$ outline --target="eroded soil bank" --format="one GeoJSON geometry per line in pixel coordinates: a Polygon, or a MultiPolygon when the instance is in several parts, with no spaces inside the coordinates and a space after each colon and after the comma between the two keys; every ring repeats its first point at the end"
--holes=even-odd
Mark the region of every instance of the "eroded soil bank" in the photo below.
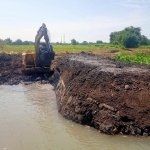
{"type": "Polygon", "coordinates": [[[149,134],[150,136],[150,71],[149,66],[126,63],[118,63],[112,60],[108,59],[101,58],[101,57],[84,53],[79,54],[73,54],[67,55],[63,57],[58,61],[57,66],[61,76],[56,89],[56,94],[58,107],[58,111],[65,117],[74,121],[78,123],[85,124],[95,127],[97,129],[109,134],[114,134],[119,133],[135,135],[137,134],[146,136],[149,134]]]}
{"type": "Polygon", "coordinates": [[[85,124],[95,127],[97,129],[109,134],[121,133],[135,135],[135,134],[146,135],[150,134],[150,71],[149,66],[143,65],[138,65],[127,63],[117,63],[113,60],[101,58],[101,57],[84,53],[79,54],[70,54],[58,59],[57,64],[57,69],[60,73],[60,76],[56,70],[53,77],[51,73],[43,74],[25,75],[21,73],[23,68],[22,63],[22,58],[21,54],[0,54],[0,85],[5,84],[11,85],[18,84],[22,82],[25,84],[30,84],[34,82],[42,83],[43,84],[48,83],[52,83],[56,88],[56,94],[58,107],[58,111],[65,117],[74,121],[78,123],[85,124]]]}

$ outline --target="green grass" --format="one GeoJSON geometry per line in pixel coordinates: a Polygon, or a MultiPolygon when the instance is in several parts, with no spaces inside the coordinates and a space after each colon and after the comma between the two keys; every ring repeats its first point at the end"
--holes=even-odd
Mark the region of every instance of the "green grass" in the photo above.
{"type": "Polygon", "coordinates": [[[22,53],[28,51],[34,51],[34,45],[4,45],[3,51],[1,48],[0,51],[1,52],[17,52],[22,53]]]}
{"type": "MultiPolygon", "coordinates": [[[[94,45],[75,45],[77,46],[69,45],[53,45],[53,48],[55,52],[60,54],[68,52],[71,53],[77,53],[83,51],[87,52],[92,51],[106,50],[106,49],[108,50],[117,49],[120,47],[118,46],[107,44],[96,44],[94,45]]],[[[29,51],[30,53],[30,51],[34,51],[34,45],[5,45],[3,49],[4,50],[0,49],[0,52],[6,51],[4,52],[17,52],[21,53],[29,51]]]]}
{"type": "Polygon", "coordinates": [[[150,64],[150,54],[148,54],[136,53],[135,55],[131,55],[124,53],[121,54],[117,56],[116,56],[115,60],[117,61],[128,62],[132,62],[140,64],[150,64]]]}
{"type": "Polygon", "coordinates": [[[145,45],[147,46],[140,46],[139,49],[150,49],[150,45],[145,45]]]}
{"type": "MultiPolygon", "coordinates": [[[[82,51],[89,52],[93,53],[94,54],[105,56],[105,54],[109,57],[114,58],[114,56],[117,61],[132,62],[133,62],[141,64],[150,64],[150,46],[145,46],[134,49],[125,49],[118,45],[104,44],[96,44],[92,45],[75,45],[77,46],[69,45],[53,45],[53,48],[57,56],[58,55],[62,55],[68,53],[78,53],[82,51]],[[141,54],[144,53],[146,54],[141,54]],[[117,55],[119,56],[116,56],[117,55]]],[[[9,52],[7,53],[14,52],[20,53],[27,52],[34,52],[34,45],[5,45],[3,51],[0,47],[0,53],[5,52],[9,52]]]]}
{"type": "Polygon", "coordinates": [[[108,50],[107,51],[115,50],[113,49],[117,50],[122,49],[118,46],[117,48],[115,45],[105,44],[96,44],[92,45],[74,45],[76,46],[70,45],[53,45],[53,48],[57,55],[58,54],[62,54],[67,52],[72,53],[76,53],[84,51],[85,52],[93,52],[104,51],[108,50]]]}

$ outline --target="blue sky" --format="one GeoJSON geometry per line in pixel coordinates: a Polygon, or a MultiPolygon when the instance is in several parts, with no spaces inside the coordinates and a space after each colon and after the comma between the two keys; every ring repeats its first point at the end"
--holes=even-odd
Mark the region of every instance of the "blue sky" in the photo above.
{"type": "Polygon", "coordinates": [[[3,39],[10,37],[13,41],[19,38],[23,40],[29,40],[34,41],[35,36],[38,29],[42,23],[45,23],[50,31],[51,35],[51,42],[60,42],[62,39],[62,42],[69,42],[73,38],[80,42],[84,41],[90,42],[94,42],[98,40],[101,40],[105,42],[109,42],[109,36],[111,32],[116,31],[122,30],[126,27],[130,26],[141,27],[142,30],[141,33],[149,38],[150,38],[150,0],[87,0],[26,0],[22,1],[20,0],[0,0],[1,7],[0,10],[0,38],[3,39]]]}

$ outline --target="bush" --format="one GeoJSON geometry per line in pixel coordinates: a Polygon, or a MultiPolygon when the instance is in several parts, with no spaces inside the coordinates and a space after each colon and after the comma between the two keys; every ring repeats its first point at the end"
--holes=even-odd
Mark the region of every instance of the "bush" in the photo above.
{"type": "Polygon", "coordinates": [[[116,56],[115,60],[117,61],[128,62],[132,62],[142,64],[150,64],[150,54],[147,54],[137,53],[134,55],[129,55],[124,53],[122,54],[121,54],[117,56],[116,56]]]}
{"type": "Polygon", "coordinates": [[[139,41],[138,37],[136,35],[132,34],[127,34],[127,35],[123,37],[123,46],[126,48],[137,48],[138,47],[140,42],[139,41]]]}

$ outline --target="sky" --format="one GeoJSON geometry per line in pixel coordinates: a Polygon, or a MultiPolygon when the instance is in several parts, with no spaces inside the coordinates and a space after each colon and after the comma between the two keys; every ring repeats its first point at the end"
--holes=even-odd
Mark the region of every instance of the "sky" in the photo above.
{"type": "Polygon", "coordinates": [[[141,34],[147,36],[150,40],[150,0],[23,0],[25,1],[17,0],[0,0],[0,6],[1,4],[0,13],[0,38],[3,39],[10,38],[14,41],[18,39],[32,41],[34,41],[37,31],[44,22],[50,31],[51,42],[66,42],[70,43],[71,39],[74,39],[79,42],[87,41],[88,42],[96,42],[97,40],[101,40],[104,42],[109,42],[109,36],[111,32],[123,30],[126,27],[132,26],[137,27],[141,27],[141,34]]]}

